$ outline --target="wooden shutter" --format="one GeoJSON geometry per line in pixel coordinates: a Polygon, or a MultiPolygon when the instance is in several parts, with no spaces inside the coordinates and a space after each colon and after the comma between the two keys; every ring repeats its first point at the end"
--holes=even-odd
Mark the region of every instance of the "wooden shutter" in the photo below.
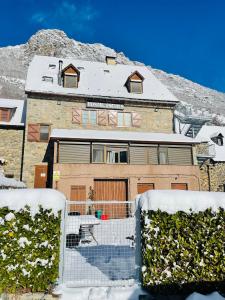
{"type": "Polygon", "coordinates": [[[105,110],[101,111],[98,111],[98,125],[104,126],[108,125],[108,119],[107,121],[108,114],[109,113],[105,110]]]}
{"type": "Polygon", "coordinates": [[[109,121],[109,125],[113,126],[117,126],[117,112],[115,111],[109,111],[108,116],[109,121]]]}
{"type": "Polygon", "coordinates": [[[73,185],[75,186],[71,186],[71,190],[70,199],[72,201],[74,201],[74,206],[72,203],[70,206],[70,212],[78,212],[82,215],[86,214],[86,207],[85,203],[83,204],[76,204],[76,201],[86,201],[86,186],[84,185],[73,185]]]}
{"type": "Polygon", "coordinates": [[[81,122],[82,110],[73,108],[72,111],[72,123],[77,124],[81,124],[81,122]]]}
{"type": "Polygon", "coordinates": [[[188,190],[188,185],[185,183],[171,183],[171,189],[182,190],[188,190]]]}
{"type": "Polygon", "coordinates": [[[28,129],[27,140],[31,142],[35,142],[40,141],[40,125],[38,124],[28,124],[28,129]]]}
{"type": "Polygon", "coordinates": [[[138,194],[141,194],[149,190],[153,190],[155,189],[154,184],[155,183],[138,183],[137,186],[137,190],[138,194]]]}
{"type": "Polygon", "coordinates": [[[4,108],[0,108],[0,121],[4,122],[8,122],[10,121],[11,109],[4,108]]]}
{"type": "Polygon", "coordinates": [[[141,115],[139,113],[133,112],[132,115],[132,126],[135,127],[141,127],[141,115]]]}
{"type": "Polygon", "coordinates": [[[190,148],[180,147],[170,147],[172,148],[168,148],[168,161],[170,165],[192,165],[192,149],[190,148]]]}
{"type": "Polygon", "coordinates": [[[90,163],[90,144],[80,144],[64,143],[60,143],[59,146],[59,163],[90,163]]]}

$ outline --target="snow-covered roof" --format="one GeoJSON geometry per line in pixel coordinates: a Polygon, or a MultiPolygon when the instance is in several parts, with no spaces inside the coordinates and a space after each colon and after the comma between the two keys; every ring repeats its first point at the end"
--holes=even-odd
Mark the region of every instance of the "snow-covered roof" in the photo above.
{"type": "Polygon", "coordinates": [[[214,162],[215,161],[218,161],[225,162],[225,142],[224,140],[224,145],[220,146],[213,142],[214,141],[210,138],[218,136],[221,133],[224,137],[225,135],[225,127],[219,126],[210,126],[204,125],[199,132],[197,136],[198,140],[200,140],[203,142],[207,142],[211,145],[214,145],[215,149],[215,157],[213,157],[214,162]]]}
{"type": "Polygon", "coordinates": [[[0,171],[0,188],[24,188],[26,187],[24,183],[20,181],[18,181],[12,178],[9,178],[5,177],[0,171]]]}
{"type": "Polygon", "coordinates": [[[27,75],[27,79],[25,88],[25,92],[47,93],[51,94],[75,96],[85,96],[101,98],[128,99],[137,100],[154,101],[174,103],[178,102],[177,98],[157,79],[147,67],[143,66],[117,64],[115,65],[109,65],[105,63],[89,61],[70,59],[42,56],[35,56],[30,64],[27,75]],[[65,88],[58,84],[59,60],[63,60],[62,69],[71,64],[80,71],[80,78],[78,88],[65,88]],[[144,78],[143,85],[143,93],[141,94],[129,93],[125,85],[128,77],[137,70],[144,78]],[[48,77],[47,81],[43,80],[43,77],[48,77]]]}
{"type": "Polygon", "coordinates": [[[214,211],[216,211],[220,208],[225,208],[225,193],[221,192],[201,192],[197,191],[165,190],[154,190],[148,191],[138,196],[138,200],[143,211],[144,210],[151,210],[155,211],[160,210],[168,213],[173,214],[179,211],[183,211],[187,213],[193,212],[205,211],[206,209],[210,208],[214,211]]]}
{"type": "Polygon", "coordinates": [[[117,131],[84,130],[68,129],[53,129],[51,134],[51,138],[67,139],[86,140],[106,141],[108,140],[113,141],[142,142],[171,143],[194,144],[199,143],[198,139],[194,139],[178,134],[155,133],[141,132],[117,131]]]}
{"type": "Polygon", "coordinates": [[[8,122],[4,122],[0,121],[0,125],[13,125],[15,126],[24,125],[25,121],[25,102],[24,100],[12,99],[6,99],[0,98],[0,108],[8,108],[13,109],[12,117],[10,121],[8,122]]]}

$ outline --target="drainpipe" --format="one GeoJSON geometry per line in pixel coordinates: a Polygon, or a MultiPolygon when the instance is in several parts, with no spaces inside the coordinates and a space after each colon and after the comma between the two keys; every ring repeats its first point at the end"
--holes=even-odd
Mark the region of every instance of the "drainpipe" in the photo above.
{"type": "Polygon", "coordinates": [[[62,83],[62,67],[63,61],[61,60],[59,60],[59,64],[58,77],[58,83],[61,87],[62,83]]]}
{"type": "Polygon", "coordinates": [[[208,179],[209,193],[211,190],[211,182],[210,169],[210,165],[207,164],[207,171],[208,179]]]}

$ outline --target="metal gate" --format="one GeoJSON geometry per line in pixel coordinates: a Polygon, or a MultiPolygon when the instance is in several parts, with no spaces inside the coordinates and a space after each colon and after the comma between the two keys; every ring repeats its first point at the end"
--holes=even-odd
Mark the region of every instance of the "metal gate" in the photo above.
{"type": "Polygon", "coordinates": [[[64,224],[64,237],[63,256],[62,279],[63,283],[68,287],[87,286],[108,286],[133,284],[135,280],[137,272],[136,267],[136,257],[135,229],[136,225],[135,210],[135,201],[88,201],[67,201],[64,224]]]}

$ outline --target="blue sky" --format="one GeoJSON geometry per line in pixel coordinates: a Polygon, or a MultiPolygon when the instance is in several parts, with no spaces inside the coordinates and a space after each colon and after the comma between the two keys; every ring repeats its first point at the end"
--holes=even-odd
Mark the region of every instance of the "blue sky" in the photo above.
{"type": "Polygon", "coordinates": [[[97,42],[102,43],[119,51],[123,51],[130,58],[174,74],[178,74],[201,84],[225,92],[225,0],[142,0],[138,1],[118,0],[52,0],[10,0],[0,1],[0,46],[14,45],[26,42],[28,38],[38,30],[45,28],[55,28],[64,30],[69,36],[84,42],[97,42]]]}

